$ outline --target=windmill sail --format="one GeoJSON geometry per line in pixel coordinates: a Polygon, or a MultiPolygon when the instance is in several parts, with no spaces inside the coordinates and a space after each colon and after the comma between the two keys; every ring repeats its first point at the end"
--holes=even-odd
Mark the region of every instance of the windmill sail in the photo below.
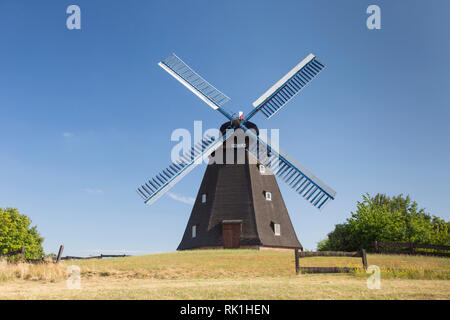
{"type": "Polygon", "coordinates": [[[228,137],[232,135],[232,130],[231,130],[216,140],[214,137],[208,136],[204,139],[192,147],[191,150],[183,155],[165,169],[142,185],[137,189],[137,193],[143,198],[145,203],[149,205],[151,204],[169,190],[187,174],[210,155],[218,148],[219,148],[228,137]]]}
{"type": "Polygon", "coordinates": [[[157,64],[161,67],[186,87],[212,108],[216,110],[221,108],[225,103],[231,100],[229,97],[217,89],[199,75],[176,55],[174,54],[157,64]]]}
{"type": "Polygon", "coordinates": [[[294,159],[282,150],[276,150],[260,138],[252,133],[248,129],[249,134],[254,136],[253,142],[248,149],[249,153],[257,159],[259,163],[272,170],[273,173],[286,182],[289,186],[313,205],[319,209],[323,209],[330,200],[334,200],[336,192],[300,164],[294,159]]]}
{"type": "Polygon", "coordinates": [[[309,83],[310,81],[316,77],[325,66],[312,54],[310,54],[260,97],[253,103],[254,109],[249,115],[247,120],[259,110],[268,118],[274,115],[278,111],[309,83]]]}

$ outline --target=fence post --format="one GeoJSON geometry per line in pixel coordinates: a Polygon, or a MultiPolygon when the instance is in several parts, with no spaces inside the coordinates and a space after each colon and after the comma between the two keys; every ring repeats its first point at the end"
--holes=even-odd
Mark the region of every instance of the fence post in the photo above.
{"type": "Polygon", "coordinates": [[[375,240],[374,242],[375,250],[376,253],[379,253],[378,244],[379,243],[375,240]]]}
{"type": "Polygon", "coordinates": [[[367,260],[366,251],[367,250],[363,249],[362,248],[361,253],[363,266],[366,271],[367,269],[367,260]]]}
{"type": "Polygon", "coordinates": [[[59,249],[58,256],[57,254],[56,262],[54,263],[59,263],[61,259],[64,247],[64,245],[61,245],[59,249]]]}
{"type": "Polygon", "coordinates": [[[296,273],[298,276],[299,272],[299,253],[298,248],[295,248],[295,263],[296,273]]]}

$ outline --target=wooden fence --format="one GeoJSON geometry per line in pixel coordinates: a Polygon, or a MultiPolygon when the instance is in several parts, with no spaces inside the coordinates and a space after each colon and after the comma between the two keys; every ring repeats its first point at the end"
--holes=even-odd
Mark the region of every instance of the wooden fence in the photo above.
{"type": "Polygon", "coordinates": [[[0,260],[5,257],[9,257],[13,256],[20,255],[19,261],[30,263],[38,264],[39,263],[48,263],[48,259],[44,258],[38,259],[25,259],[25,249],[23,246],[21,249],[3,254],[0,254],[0,260]]]}
{"type": "Polygon", "coordinates": [[[61,245],[57,256],[55,262],[56,263],[57,263],[62,260],[73,260],[92,259],[112,258],[117,257],[126,257],[130,255],[121,254],[123,255],[107,255],[101,254],[98,256],[81,257],[77,256],[68,256],[62,257],[62,254],[64,247],[65,246],[61,245]]]}
{"type": "Polygon", "coordinates": [[[105,255],[102,254],[99,256],[80,257],[76,256],[69,256],[61,257],[61,260],[75,260],[92,259],[99,259],[106,258],[123,257],[127,257],[130,255],[121,254],[123,255],[105,255]]]}
{"type": "Polygon", "coordinates": [[[25,249],[24,247],[21,247],[21,249],[14,251],[3,254],[0,254],[0,258],[14,256],[14,255],[18,255],[20,254],[22,259],[23,257],[24,259],[25,249]]]}
{"type": "MultiPolygon", "coordinates": [[[[64,245],[61,245],[59,249],[57,257],[53,260],[54,263],[58,263],[62,260],[69,260],[92,259],[99,259],[106,258],[121,257],[125,257],[130,256],[125,254],[119,255],[106,255],[102,254],[99,256],[81,257],[73,256],[69,256],[61,257],[64,249],[64,245]]],[[[25,259],[25,248],[23,247],[19,250],[15,251],[4,254],[0,254],[0,260],[4,257],[8,257],[21,254],[19,261],[36,264],[41,263],[47,263],[52,262],[52,259],[48,258],[34,259],[25,259]]]]}
{"type": "Polygon", "coordinates": [[[411,243],[394,243],[382,242],[374,241],[375,253],[392,254],[398,254],[421,255],[430,255],[439,256],[450,257],[450,246],[438,245],[423,244],[411,243]],[[418,250],[416,249],[426,249],[429,251],[418,250]]]}
{"type": "Polygon", "coordinates": [[[296,274],[303,273],[347,273],[352,271],[357,268],[343,267],[302,267],[299,262],[300,258],[321,256],[332,257],[361,257],[364,269],[367,269],[367,258],[365,249],[355,252],[337,252],[333,251],[305,252],[299,252],[298,247],[295,250],[295,264],[296,274]]]}

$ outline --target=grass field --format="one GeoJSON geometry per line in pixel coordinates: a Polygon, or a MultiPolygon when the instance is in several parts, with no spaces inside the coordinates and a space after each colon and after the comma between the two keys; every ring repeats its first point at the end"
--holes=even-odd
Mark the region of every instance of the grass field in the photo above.
{"type": "MultiPolygon", "coordinates": [[[[450,299],[450,259],[434,257],[391,255],[368,255],[368,265],[377,265],[381,270],[381,289],[371,290],[367,288],[366,282],[369,275],[362,270],[349,274],[309,274],[295,275],[293,253],[269,251],[243,250],[200,250],[98,260],[65,261],[58,265],[7,265],[3,263],[0,267],[0,299],[450,299]],[[67,277],[66,268],[72,265],[78,266],[81,272],[80,289],[68,289],[66,282],[67,277]]],[[[302,266],[350,266],[361,267],[361,258],[312,257],[299,260],[302,266]]]]}

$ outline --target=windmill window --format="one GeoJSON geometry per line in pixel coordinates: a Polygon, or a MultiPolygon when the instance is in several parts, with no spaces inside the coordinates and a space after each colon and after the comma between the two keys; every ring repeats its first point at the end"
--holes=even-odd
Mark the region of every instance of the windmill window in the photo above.
{"type": "Polygon", "coordinates": [[[196,231],[197,227],[198,226],[194,225],[192,227],[192,238],[196,238],[196,231]]]}
{"type": "Polygon", "coordinates": [[[201,199],[202,203],[206,203],[206,199],[207,195],[206,194],[202,194],[202,195],[201,199]]]}
{"type": "Polygon", "coordinates": [[[260,173],[265,173],[265,166],[261,165],[260,164],[259,169],[260,173]]]}
{"type": "Polygon", "coordinates": [[[281,234],[280,228],[280,224],[276,224],[275,222],[274,227],[274,232],[275,236],[280,236],[281,234]]]}
{"type": "Polygon", "coordinates": [[[266,191],[265,194],[265,196],[266,200],[271,201],[272,199],[271,193],[266,191]]]}

